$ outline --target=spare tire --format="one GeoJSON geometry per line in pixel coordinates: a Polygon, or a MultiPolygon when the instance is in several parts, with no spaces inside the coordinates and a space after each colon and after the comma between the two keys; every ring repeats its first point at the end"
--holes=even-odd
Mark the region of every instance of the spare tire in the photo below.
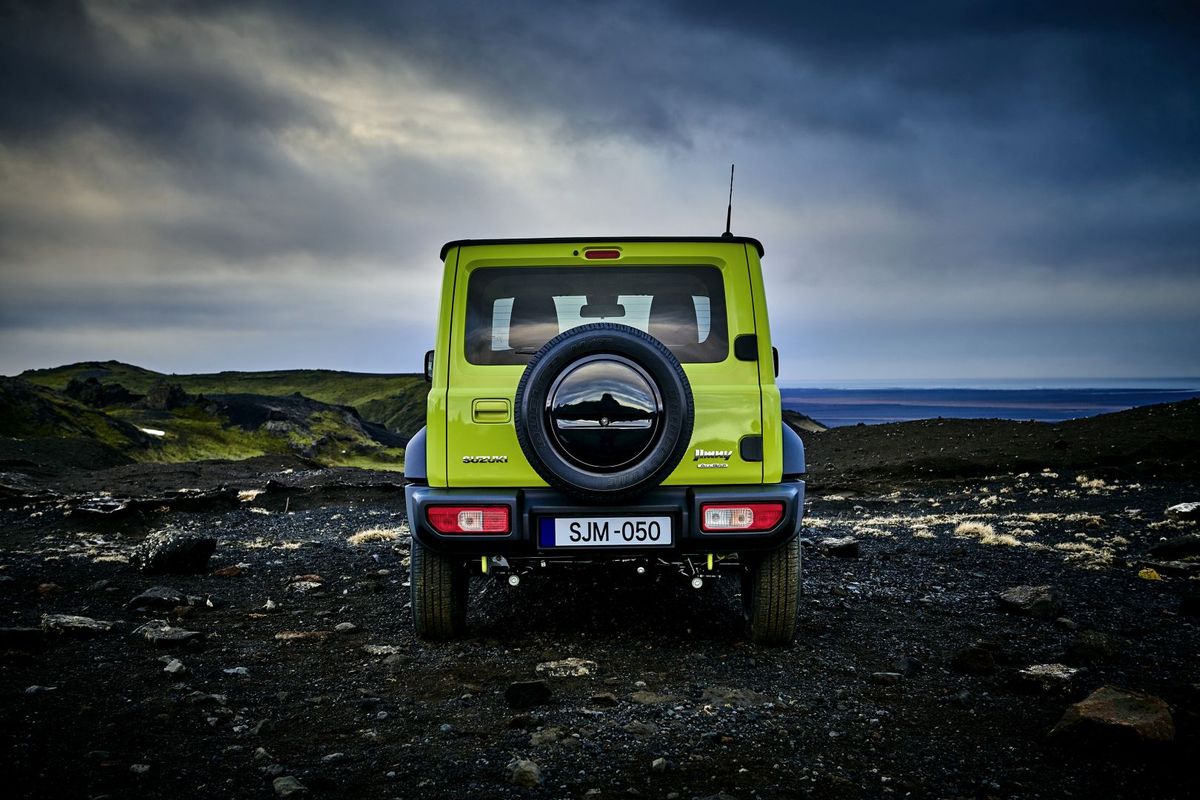
{"type": "Polygon", "coordinates": [[[534,354],[520,379],[515,397],[515,427],[518,441],[531,466],[548,484],[584,501],[596,503],[625,500],[660,484],[678,464],[689,446],[694,425],[694,403],[690,385],[682,366],[667,347],[651,335],[626,325],[596,323],[575,327],[551,339],[534,354]]]}

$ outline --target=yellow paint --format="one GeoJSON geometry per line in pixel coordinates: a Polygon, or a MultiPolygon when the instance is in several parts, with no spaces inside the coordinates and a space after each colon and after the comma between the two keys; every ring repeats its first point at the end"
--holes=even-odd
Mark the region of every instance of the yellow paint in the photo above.
{"type": "Polygon", "coordinates": [[[467,286],[474,271],[488,267],[609,266],[616,271],[629,266],[711,265],[721,271],[725,289],[729,350],[726,360],[715,363],[691,363],[683,365],[697,400],[693,436],[683,460],[663,482],[667,486],[750,484],[780,481],[782,470],[782,434],[779,393],[774,378],[765,297],[760,264],[756,250],[739,242],[581,242],[567,243],[466,245],[452,248],[446,254],[432,385],[427,406],[427,472],[430,486],[491,487],[538,487],[546,485],[524,458],[507,411],[524,367],[520,365],[473,365],[466,360],[463,324],[467,309],[467,286]],[[738,453],[738,440],[751,433],[764,436],[764,462],[743,462],[738,453]],[[757,334],[759,351],[758,363],[737,360],[733,353],[733,342],[739,334],[757,334]],[[734,451],[722,469],[698,469],[693,453],[697,449],[734,451]],[[622,258],[611,262],[585,260],[581,255],[587,248],[603,246],[622,249],[622,258]],[[464,464],[463,457],[483,455],[507,456],[507,462],[464,464]]]}

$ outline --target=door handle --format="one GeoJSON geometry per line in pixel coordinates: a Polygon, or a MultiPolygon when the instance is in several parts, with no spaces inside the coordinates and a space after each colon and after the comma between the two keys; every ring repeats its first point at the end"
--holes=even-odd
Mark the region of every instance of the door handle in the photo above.
{"type": "Polygon", "coordinates": [[[507,399],[474,399],[472,405],[472,418],[474,422],[488,424],[507,423],[511,420],[510,404],[507,399]]]}

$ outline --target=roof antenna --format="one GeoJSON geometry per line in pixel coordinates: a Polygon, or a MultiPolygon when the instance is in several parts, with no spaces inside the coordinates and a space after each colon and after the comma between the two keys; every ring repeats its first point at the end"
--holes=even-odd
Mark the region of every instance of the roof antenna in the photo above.
{"type": "Polygon", "coordinates": [[[731,163],[729,198],[727,210],[726,228],[722,236],[726,238],[732,238],[731,227],[732,198],[734,175],[734,169],[735,165],[731,163]]]}

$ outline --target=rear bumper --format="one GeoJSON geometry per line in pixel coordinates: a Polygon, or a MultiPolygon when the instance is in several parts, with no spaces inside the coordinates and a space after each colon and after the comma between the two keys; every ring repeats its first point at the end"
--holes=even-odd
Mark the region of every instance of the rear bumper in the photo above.
{"type": "Polygon", "coordinates": [[[464,556],[534,556],[551,554],[556,557],[654,555],[668,559],[673,555],[709,553],[747,553],[774,549],[796,537],[801,527],[805,482],[797,480],[765,485],[694,487],[659,487],[626,504],[607,506],[584,505],[553,489],[446,489],[410,484],[405,487],[407,511],[413,537],[425,547],[440,553],[464,556]],[[556,548],[539,546],[537,531],[542,519],[560,516],[636,516],[640,515],[671,516],[676,534],[670,546],[618,546],[556,548]],[[440,534],[427,523],[426,509],[433,504],[476,504],[508,505],[513,529],[505,535],[440,534]],[[700,530],[700,504],[712,502],[773,502],[784,503],[784,516],[772,531],[748,533],[707,533],[700,530]]]}

